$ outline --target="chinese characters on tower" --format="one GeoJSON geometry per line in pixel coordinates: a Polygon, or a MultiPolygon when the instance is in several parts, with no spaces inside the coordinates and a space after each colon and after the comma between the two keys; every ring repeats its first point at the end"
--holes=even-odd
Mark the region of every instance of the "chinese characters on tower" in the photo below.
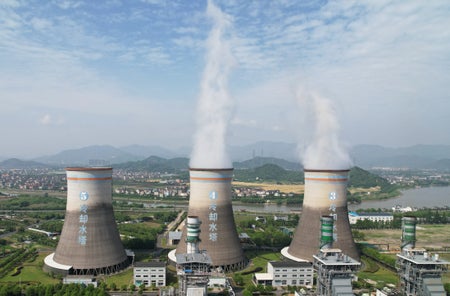
{"type": "MultiPolygon", "coordinates": [[[[78,241],[80,245],[86,245],[87,241],[87,229],[86,225],[88,221],[88,205],[86,204],[82,204],[80,205],[80,209],[79,224],[80,222],[78,241]]],[[[89,198],[89,194],[85,191],[80,192],[80,199],[81,201],[85,201],[89,198]]]]}
{"type": "Polygon", "coordinates": [[[218,219],[217,206],[216,201],[218,197],[218,195],[216,191],[211,191],[209,194],[210,203],[209,206],[209,212],[208,216],[209,224],[209,240],[215,242],[216,242],[218,238],[217,227],[217,223],[216,223],[218,219]]]}

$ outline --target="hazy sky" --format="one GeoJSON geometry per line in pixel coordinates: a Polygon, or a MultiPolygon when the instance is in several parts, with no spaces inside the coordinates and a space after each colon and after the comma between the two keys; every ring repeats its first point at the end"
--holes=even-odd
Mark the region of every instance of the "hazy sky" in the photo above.
{"type": "MultiPolygon", "coordinates": [[[[446,0],[371,1],[215,0],[216,5],[232,20],[228,37],[235,65],[229,74],[228,85],[233,104],[226,142],[234,146],[261,140],[308,143],[315,123],[304,100],[298,98],[298,89],[307,89],[333,102],[342,140],[349,145],[376,144],[393,147],[421,144],[450,144],[450,2],[446,0]]],[[[206,13],[206,1],[164,0],[59,1],[0,0],[0,156],[37,156],[95,144],[122,146],[133,144],[158,145],[174,148],[192,145],[196,124],[196,108],[205,61],[206,43],[212,24],[206,13]]]]}

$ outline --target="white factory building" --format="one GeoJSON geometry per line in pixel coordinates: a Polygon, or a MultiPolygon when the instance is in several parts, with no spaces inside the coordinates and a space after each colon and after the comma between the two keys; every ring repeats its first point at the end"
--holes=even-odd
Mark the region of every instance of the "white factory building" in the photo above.
{"type": "Polygon", "coordinates": [[[288,260],[290,261],[273,261],[267,263],[267,273],[255,273],[253,280],[256,285],[260,284],[268,286],[304,286],[309,287],[313,285],[313,280],[314,270],[311,262],[299,262],[288,260]]]}
{"type": "Polygon", "coordinates": [[[136,286],[144,285],[148,287],[154,285],[157,287],[161,287],[166,285],[166,264],[163,262],[158,262],[155,261],[151,262],[136,262],[133,271],[133,279],[136,286]]]}
{"type": "Polygon", "coordinates": [[[358,221],[369,220],[373,222],[385,222],[385,223],[393,221],[393,215],[390,213],[363,213],[349,212],[348,216],[350,224],[356,224],[358,221]]]}

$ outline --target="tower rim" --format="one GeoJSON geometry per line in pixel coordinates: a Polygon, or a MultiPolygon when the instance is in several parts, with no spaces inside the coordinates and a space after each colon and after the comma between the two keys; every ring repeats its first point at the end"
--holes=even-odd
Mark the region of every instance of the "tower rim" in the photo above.
{"type": "Polygon", "coordinates": [[[65,170],[68,171],[105,171],[112,170],[112,167],[66,167],[65,170]]]}
{"type": "Polygon", "coordinates": [[[233,168],[196,168],[190,167],[189,170],[192,171],[213,171],[211,172],[220,171],[232,171],[235,169],[233,168]]]}
{"type": "Polygon", "coordinates": [[[327,172],[331,173],[348,172],[352,169],[306,169],[305,167],[304,172],[320,172],[327,173],[327,172]]]}

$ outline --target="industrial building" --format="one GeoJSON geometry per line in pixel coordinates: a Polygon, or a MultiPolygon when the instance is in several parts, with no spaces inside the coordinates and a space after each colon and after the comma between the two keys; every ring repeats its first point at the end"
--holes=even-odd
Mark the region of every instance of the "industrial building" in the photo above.
{"type": "MultiPolygon", "coordinates": [[[[200,234],[199,249],[206,251],[211,259],[211,264],[213,268],[225,271],[239,270],[245,268],[248,261],[245,256],[241,246],[234,219],[231,201],[231,185],[233,173],[233,169],[206,169],[190,168],[190,197],[188,209],[188,216],[196,216],[202,221],[200,234]]],[[[186,227],[175,252],[169,253],[169,259],[175,262],[175,254],[182,254],[186,252],[186,227]]]]}
{"type": "Polygon", "coordinates": [[[349,170],[317,170],[305,169],[305,186],[304,197],[301,216],[290,246],[283,249],[281,253],[285,257],[297,261],[313,261],[313,255],[317,254],[320,246],[320,218],[324,215],[328,215],[332,216],[334,220],[333,233],[333,245],[347,255],[359,261],[360,256],[353,239],[350,227],[347,205],[347,187],[349,170]]]}
{"type": "Polygon", "coordinates": [[[182,296],[189,295],[207,296],[207,288],[211,271],[211,259],[206,252],[200,252],[199,247],[200,238],[199,237],[201,232],[200,228],[201,222],[197,216],[188,216],[186,223],[186,249],[185,253],[176,254],[176,267],[179,285],[179,291],[178,295],[182,296]]]}
{"type": "Polygon", "coordinates": [[[276,287],[285,286],[299,286],[312,287],[313,284],[314,270],[311,262],[298,262],[290,260],[284,261],[272,261],[267,263],[267,273],[254,273],[253,281],[256,285],[261,284],[267,286],[272,286],[276,287]]]}
{"type": "Polygon", "coordinates": [[[65,218],[60,238],[55,252],[46,257],[44,261],[44,270],[63,275],[85,275],[94,276],[102,274],[111,274],[122,270],[128,266],[131,262],[122,244],[117,227],[112,206],[112,168],[66,168],[67,186],[67,200],[65,218]]]}
{"type": "Polygon", "coordinates": [[[397,255],[396,266],[400,280],[400,290],[403,295],[410,296],[414,295],[431,296],[446,295],[442,282],[442,275],[446,270],[450,262],[441,259],[438,254],[432,254],[421,248],[415,248],[416,236],[416,224],[417,222],[415,217],[402,217],[402,236],[401,253],[397,255]]]}
{"type": "Polygon", "coordinates": [[[316,293],[320,296],[348,296],[353,295],[351,283],[355,276],[356,271],[360,268],[361,263],[345,254],[339,249],[333,248],[333,226],[334,218],[331,216],[322,216],[321,221],[320,252],[316,255],[313,255],[314,261],[314,267],[317,273],[317,284],[316,293]]]}
{"type": "Polygon", "coordinates": [[[360,267],[361,263],[346,255],[339,249],[321,249],[318,255],[314,255],[314,267],[317,272],[317,295],[322,296],[346,296],[355,295],[352,291],[352,281],[356,272],[360,267]]]}
{"type": "Polygon", "coordinates": [[[140,286],[143,285],[148,287],[154,285],[155,287],[159,287],[166,286],[166,266],[165,262],[153,261],[148,262],[135,262],[133,270],[133,281],[136,286],[140,286]]]}
{"type": "Polygon", "coordinates": [[[387,223],[392,222],[394,218],[392,213],[363,213],[349,212],[348,217],[349,215],[349,223],[353,225],[360,221],[368,220],[374,222],[382,222],[387,223]]]}

